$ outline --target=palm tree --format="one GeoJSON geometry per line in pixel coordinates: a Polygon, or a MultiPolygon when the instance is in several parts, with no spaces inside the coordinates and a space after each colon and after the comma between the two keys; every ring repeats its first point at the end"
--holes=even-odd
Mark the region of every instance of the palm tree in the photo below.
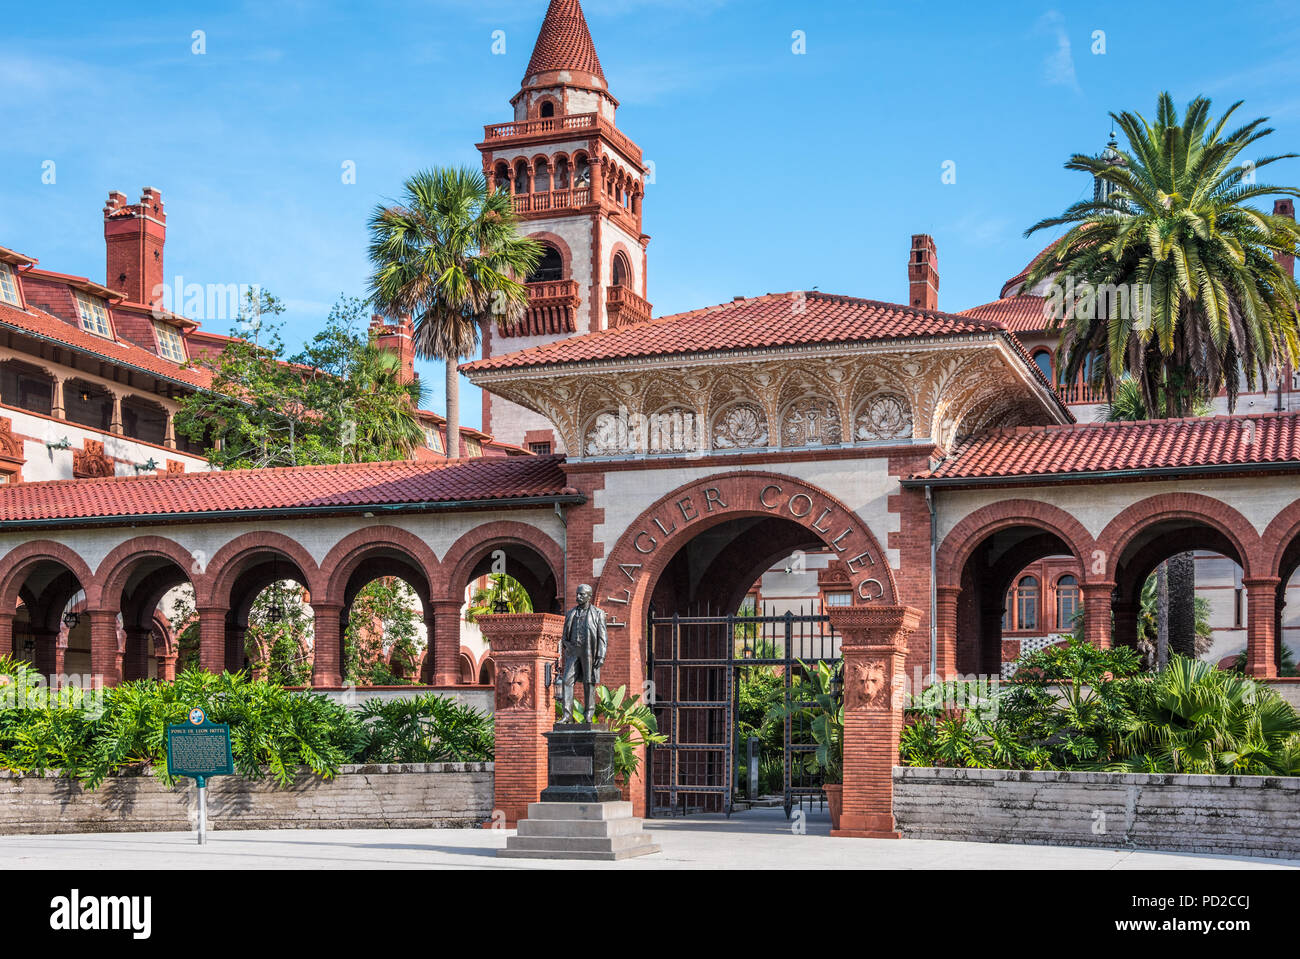
{"type": "Polygon", "coordinates": [[[358,388],[358,396],[350,415],[357,429],[351,448],[358,462],[370,451],[391,451],[408,459],[415,448],[425,443],[424,428],[417,414],[425,400],[428,391],[417,378],[404,382],[400,359],[396,353],[379,347],[372,339],[357,355],[353,376],[358,388]]]}
{"type": "Polygon", "coordinates": [[[1042,220],[1025,233],[1066,225],[1069,229],[1030,269],[1025,286],[1029,289],[1051,276],[1098,288],[1138,291],[1128,309],[1070,310],[1054,319],[1062,333],[1058,354],[1064,383],[1088,369],[1091,384],[1111,398],[1125,371],[1138,382],[1147,408],[1171,416],[1188,416],[1197,398],[1212,397],[1225,389],[1234,410],[1242,374],[1252,390],[1258,376],[1267,379],[1300,357],[1297,309],[1300,290],[1273,255],[1295,253],[1300,233],[1294,220],[1255,209],[1246,202],[1264,195],[1300,196],[1296,189],[1254,182],[1256,171],[1295,154],[1262,157],[1243,164],[1243,151],[1272,132],[1261,117],[1224,136],[1224,128],[1241,101],[1213,122],[1208,98],[1198,97],[1189,104],[1180,123],[1170,95],[1159,96],[1155,125],[1134,112],[1111,115],[1128,140],[1128,151],[1106,157],[1074,155],[1065,168],[1091,173],[1104,187],[1091,201],[1075,203],[1061,215],[1042,220]]]}
{"type": "Polygon", "coordinates": [[[541,244],[519,236],[509,193],[490,191],[483,174],[464,168],[420,171],[406,181],[401,203],[377,206],[371,216],[369,254],[373,270],[369,291],[376,308],[391,317],[412,316],[414,323],[414,346],[419,356],[445,360],[447,390],[447,456],[460,456],[458,361],[476,350],[482,322],[516,320],[527,305],[527,287],[516,277],[526,277],[541,259],[541,244]]]}

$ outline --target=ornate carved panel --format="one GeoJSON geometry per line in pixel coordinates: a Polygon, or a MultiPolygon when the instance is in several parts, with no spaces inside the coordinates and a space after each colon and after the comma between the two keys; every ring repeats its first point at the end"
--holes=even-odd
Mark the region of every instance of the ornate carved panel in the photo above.
{"type": "Polygon", "coordinates": [[[95,478],[112,477],[115,473],[113,462],[105,453],[104,443],[86,438],[83,442],[84,449],[80,451],[73,451],[73,473],[75,478],[95,478]]]}
{"type": "Polygon", "coordinates": [[[768,445],[768,428],[766,415],[760,404],[749,402],[740,402],[732,405],[723,410],[715,420],[712,437],[713,447],[722,450],[764,447],[768,445]]]}
{"type": "Polygon", "coordinates": [[[788,405],[783,412],[781,430],[781,443],[783,447],[792,448],[825,445],[838,445],[843,441],[838,404],[832,399],[820,397],[805,397],[788,405]]]}
{"type": "Polygon", "coordinates": [[[854,427],[854,440],[866,441],[912,437],[913,419],[910,405],[906,397],[893,393],[877,393],[868,399],[856,417],[854,427]]]}

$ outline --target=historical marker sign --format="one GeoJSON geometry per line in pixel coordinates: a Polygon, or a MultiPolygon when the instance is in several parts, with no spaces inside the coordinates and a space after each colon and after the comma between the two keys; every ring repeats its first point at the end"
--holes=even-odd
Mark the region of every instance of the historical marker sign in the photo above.
{"type": "Polygon", "coordinates": [[[196,779],[200,785],[210,776],[234,774],[229,725],[208,723],[202,709],[196,708],[190,714],[188,724],[171,725],[167,726],[167,760],[169,773],[173,776],[188,776],[196,779]]]}

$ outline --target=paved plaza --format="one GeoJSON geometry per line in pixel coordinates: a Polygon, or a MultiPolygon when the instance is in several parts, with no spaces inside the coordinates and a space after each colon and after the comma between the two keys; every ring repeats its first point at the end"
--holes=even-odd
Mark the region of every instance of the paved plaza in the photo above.
{"type": "Polygon", "coordinates": [[[1063,869],[1142,870],[1298,868],[1300,861],[1197,855],[1125,849],[1094,849],[933,841],[831,839],[826,814],[810,814],[805,835],[793,834],[780,810],[756,810],[733,817],[709,816],[647,822],[663,854],[616,863],[564,862],[502,859],[495,856],[513,830],[304,830],[211,832],[207,846],[197,846],[193,833],[101,834],[0,837],[0,870],[31,869],[528,869],[587,868],[620,870],[753,868],[760,869],[955,869],[1063,869]]]}

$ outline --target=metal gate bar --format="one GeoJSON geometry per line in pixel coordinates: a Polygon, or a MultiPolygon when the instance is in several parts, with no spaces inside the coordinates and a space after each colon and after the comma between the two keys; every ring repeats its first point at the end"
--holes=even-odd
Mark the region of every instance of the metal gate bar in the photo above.
{"type": "MultiPolygon", "coordinates": [[[[657,616],[652,606],[647,622],[647,674],[655,685],[653,706],[660,731],[668,735],[668,742],[647,749],[647,806],[650,815],[702,812],[731,812],[737,781],[737,724],[740,691],[739,670],[764,666],[778,667],[784,672],[785,700],[788,707],[799,662],[839,661],[839,638],[816,603],[810,611],[758,615],[714,614],[657,616]]],[[[783,774],[784,809],[788,818],[796,804],[825,802],[820,773],[810,774],[805,767],[807,755],[817,749],[805,722],[794,719],[788,709],[784,725],[783,774]]]]}

